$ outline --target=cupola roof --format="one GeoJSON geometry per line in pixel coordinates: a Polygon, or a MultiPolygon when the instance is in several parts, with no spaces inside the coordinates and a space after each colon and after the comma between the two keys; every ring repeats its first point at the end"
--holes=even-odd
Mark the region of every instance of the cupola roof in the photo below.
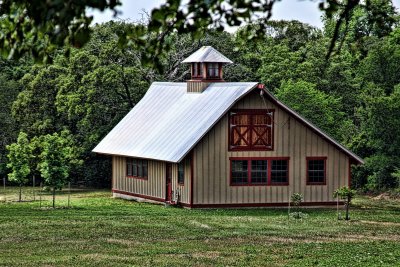
{"type": "Polygon", "coordinates": [[[187,63],[206,62],[219,63],[232,64],[233,62],[218,51],[211,46],[203,46],[187,58],[181,62],[183,63],[187,63]]]}

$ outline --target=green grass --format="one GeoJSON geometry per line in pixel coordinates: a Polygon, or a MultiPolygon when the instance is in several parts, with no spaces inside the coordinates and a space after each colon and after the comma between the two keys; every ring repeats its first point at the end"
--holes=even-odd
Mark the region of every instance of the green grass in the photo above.
{"type": "MultiPolygon", "coordinates": [[[[32,202],[0,202],[0,266],[255,266],[400,266],[400,201],[375,200],[364,197],[355,199],[355,206],[351,210],[352,221],[337,221],[336,216],[336,209],[304,209],[310,216],[302,221],[288,220],[286,209],[267,209],[191,210],[140,203],[110,198],[110,191],[73,191],[71,209],[40,209],[38,201],[32,202]]],[[[58,196],[56,204],[60,207],[66,207],[66,195],[58,196]]],[[[17,190],[10,188],[6,199],[10,200],[17,190]]],[[[5,197],[0,189],[0,199],[5,197]]],[[[50,206],[46,199],[45,205],[50,206]]]]}

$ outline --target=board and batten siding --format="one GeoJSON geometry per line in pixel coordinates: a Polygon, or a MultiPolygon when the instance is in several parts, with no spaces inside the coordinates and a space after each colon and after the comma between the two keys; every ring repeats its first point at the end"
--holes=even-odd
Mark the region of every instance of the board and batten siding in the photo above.
{"type": "Polygon", "coordinates": [[[190,204],[190,197],[191,175],[191,166],[190,161],[182,160],[185,162],[184,173],[184,183],[179,185],[178,180],[178,164],[173,163],[172,166],[172,191],[174,192],[178,191],[179,197],[178,201],[179,203],[190,204]]]}
{"type": "MultiPolygon", "coordinates": [[[[124,195],[128,195],[140,198],[149,199],[159,201],[165,201],[166,197],[166,163],[161,161],[148,160],[148,174],[147,179],[141,179],[129,177],[126,176],[126,157],[117,156],[113,156],[113,161],[112,186],[113,192],[124,195]]],[[[191,183],[190,174],[190,163],[185,164],[185,177],[183,185],[178,184],[178,164],[172,164],[172,190],[174,191],[179,190],[179,202],[189,204],[190,198],[190,181],[191,183]]]]}
{"type": "Polygon", "coordinates": [[[266,104],[257,92],[252,92],[234,105],[233,109],[274,109],[274,149],[270,151],[228,151],[229,112],[207,133],[194,149],[194,169],[193,204],[207,205],[220,204],[247,204],[270,203],[287,203],[290,195],[294,193],[301,193],[304,197],[304,202],[329,202],[334,201],[333,192],[341,186],[348,185],[349,177],[349,157],[291,116],[286,112],[266,99],[266,104]],[[230,157],[289,157],[289,185],[281,186],[276,185],[230,186],[230,157]],[[327,157],[326,164],[326,185],[306,185],[306,175],[307,165],[306,157],[327,157]]]}

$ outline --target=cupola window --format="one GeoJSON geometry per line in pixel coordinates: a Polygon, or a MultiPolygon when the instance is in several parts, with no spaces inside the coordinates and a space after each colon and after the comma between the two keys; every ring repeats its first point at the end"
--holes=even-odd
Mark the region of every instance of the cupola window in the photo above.
{"type": "Polygon", "coordinates": [[[193,63],[192,66],[192,77],[195,78],[201,78],[202,76],[203,71],[202,70],[202,63],[193,63]]]}
{"type": "Polygon", "coordinates": [[[208,63],[208,67],[207,65],[208,71],[208,78],[220,78],[219,75],[219,64],[217,63],[208,63]]]}

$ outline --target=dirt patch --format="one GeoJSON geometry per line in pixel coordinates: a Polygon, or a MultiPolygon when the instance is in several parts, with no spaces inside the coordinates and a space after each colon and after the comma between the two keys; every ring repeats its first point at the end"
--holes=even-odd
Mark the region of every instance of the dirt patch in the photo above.
{"type": "Polygon", "coordinates": [[[372,198],[374,200],[390,200],[391,198],[390,194],[386,193],[383,193],[379,195],[372,198]]]}
{"type": "Polygon", "coordinates": [[[205,229],[211,229],[211,226],[210,226],[206,224],[201,223],[197,221],[191,221],[191,224],[198,227],[205,229]]]}

